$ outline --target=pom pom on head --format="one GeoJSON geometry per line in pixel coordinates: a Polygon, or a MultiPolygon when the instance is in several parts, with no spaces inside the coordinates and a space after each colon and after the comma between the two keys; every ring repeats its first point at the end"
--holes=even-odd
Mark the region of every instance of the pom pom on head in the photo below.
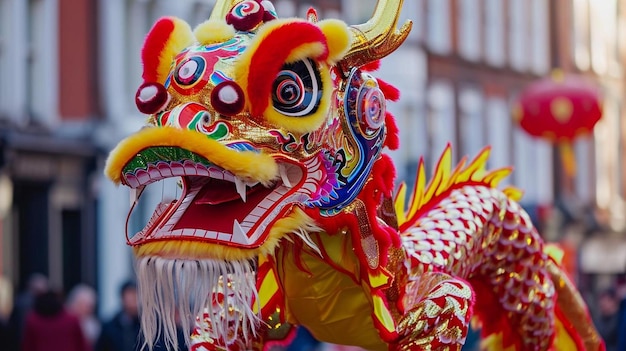
{"type": "Polygon", "coordinates": [[[138,88],[135,98],[136,104],[140,112],[147,114],[154,114],[163,111],[169,102],[170,97],[166,89],[162,84],[153,82],[145,82],[138,88]]]}
{"type": "Polygon", "coordinates": [[[245,103],[244,93],[240,86],[234,82],[230,81],[224,81],[216,86],[211,93],[211,104],[216,111],[217,112],[223,115],[230,116],[235,115],[242,111],[245,103]]]}
{"type": "Polygon", "coordinates": [[[251,31],[259,25],[264,22],[276,19],[275,11],[273,5],[268,1],[250,0],[246,0],[235,5],[226,16],[226,22],[234,27],[237,31],[251,31]]]}

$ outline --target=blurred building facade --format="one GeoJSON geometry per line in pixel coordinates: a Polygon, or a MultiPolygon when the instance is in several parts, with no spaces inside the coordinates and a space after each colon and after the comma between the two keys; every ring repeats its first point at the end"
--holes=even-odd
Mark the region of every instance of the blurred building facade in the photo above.
{"type": "Polygon", "coordinates": [[[18,287],[31,274],[37,272],[47,275],[54,286],[68,288],[80,282],[95,284],[96,280],[96,205],[96,195],[92,190],[92,181],[97,170],[96,158],[97,150],[92,141],[93,131],[101,119],[98,106],[96,38],[95,1],[72,2],[52,0],[1,0],[0,5],[0,180],[0,249],[0,271],[11,279],[18,287]]]}
{"type": "MultiPolygon", "coordinates": [[[[584,208],[598,208],[614,232],[623,230],[626,175],[624,158],[626,126],[623,121],[625,8],[618,0],[406,0],[401,19],[413,19],[415,28],[404,46],[382,62],[379,75],[402,90],[401,100],[388,106],[397,118],[401,133],[401,149],[391,153],[398,166],[398,176],[411,184],[420,156],[424,158],[430,171],[447,143],[451,143],[457,160],[463,155],[473,156],[486,145],[492,145],[491,168],[514,165],[515,171],[507,183],[525,189],[525,205],[541,218],[541,210],[563,202],[563,210],[578,216],[584,208]],[[604,88],[606,112],[593,137],[575,145],[579,171],[573,179],[564,179],[559,169],[558,155],[548,143],[530,138],[512,123],[510,108],[523,88],[531,82],[550,73],[555,68],[590,77],[604,88]]],[[[4,189],[0,180],[0,218],[2,225],[2,271],[16,281],[35,271],[42,271],[67,288],[77,279],[96,285],[101,295],[100,312],[107,315],[117,308],[117,291],[123,281],[133,276],[132,255],[125,242],[126,218],[129,207],[127,189],[117,188],[101,175],[105,157],[118,141],[142,127],[145,119],[135,108],[134,94],[141,81],[140,49],[146,33],[158,17],[165,15],[179,16],[195,26],[210,16],[214,0],[86,0],[78,3],[55,0],[0,0],[0,122],[1,172],[12,184],[10,209],[2,212],[4,189]]],[[[274,0],[279,17],[304,16],[310,6],[317,8],[320,18],[342,18],[352,24],[367,21],[377,0],[274,0]]],[[[590,239],[589,252],[614,249],[624,239],[618,236],[610,241],[590,239]]],[[[611,271],[626,268],[616,253],[611,271]]],[[[148,217],[153,208],[139,208],[140,215],[148,217]]],[[[597,266],[592,253],[586,268],[597,266]]]]}

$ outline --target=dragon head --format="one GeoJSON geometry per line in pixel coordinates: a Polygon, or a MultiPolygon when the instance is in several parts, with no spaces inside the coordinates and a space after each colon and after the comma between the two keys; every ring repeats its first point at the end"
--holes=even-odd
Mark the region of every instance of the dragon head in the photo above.
{"type": "Polygon", "coordinates": [[[144,82],[137,91],[136,102],[140,111],[150,115],[148,126],[124,140],[112,151],[106,166],[106,173],[113,181],[128,186],[138,197],[148,184],[174,177],[180,178],[182,198],[158,205],[145,228],[127,240],[142,255],[225,259],[230,257],[251,258],[272,250],[280,237],[306,221],[298,209],[317,208],[324,215],[332,215],[353,201],[365,183],[385,143],[386,131],[385,97],[377,80],[358,67],[388,55],[406,38],[409,24],[396,32],[395,27],[401,1],[380,1],[371,21],[363,25],[350,27],[337,20],[317,21],[313,12],[308,20],[278,19],[270,1],[219,1],[210,18],[192,31],[187,23],[177,18],[161,18],[148,33],[142,52],[144,82]]]}
{"type": "Polygon", "coordinates": [[[273,251],[281,238],[290,233],[301,233],[315,227],[315,222],[304,212],[314,210],[321,216],[332,216],[353,202],[367,181],[373,166],[387,142],[389,116],[385,108],[385,85],[360,68],[391,53],[403,42],[410,30],[410,22],[396,30],[402,0],[379,0],[371,21],[350,27],[338,20],[319,20],[312,9],[306,19],[278,19],[272,4],[264,0],[218,0],[209,19],[192,30],[186,22],[170,17],[159,19],[147,35],[142,52],[144,82],[136,92],[137,109],[150,116],[147,126],[119,143],[108,158],[104,173],[115,182],[130,187],[134,205],[146,186],[171,178],[179,179],[181,196],[177,200],[160,202],[144,229],[126,238],[139,258],[208,260],[212,262],[248,261],[273,251]]]}

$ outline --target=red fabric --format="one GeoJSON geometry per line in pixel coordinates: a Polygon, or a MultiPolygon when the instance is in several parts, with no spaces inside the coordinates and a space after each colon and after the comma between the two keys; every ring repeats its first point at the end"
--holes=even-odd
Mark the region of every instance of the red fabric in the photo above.
{"type": "Polygon", "coordinates": [[[149,32],[145,40],[141,55],[144,67],[142,76],[145,82],[158,82],[158,68],[160,59],[160,55],[168,43],[168,39],[174,30],[175,26],[172,19],[164,17],[157,21],[149,32]]]}
{"type": "Polygon", "coordinates": [[[387,130],[387,134],[385,139],[384,146],[388,147],[391,150],[396,150],[400,147],[399,134],[399,130],[396,123],[395,119],[391,113],[387,110],[385,119],[385,123],[387,130]]]}
{"type": "Polygon", "coordinates": [[[387,100],[394,101],[398,101],[400,97],[400,92],[397,88],[383,80],[379,78],[377,78],[378,83],[380,88],[387,100]]]}
{"type": "MultiPolygon", "coordinates": [[[[247,88],[250,101],[251,111],[253,116],[261,116],[268,106],[272,87],[272,82],[293,50],[305,44],[309,44],[318,42],[326,46],[326,38],[320,29],[316,25],[306,22],[290,22],[272,30],[263,40],[252,56],[250,64],[247,88]]],[[[325,53],[314,59],[325,60],[328,55],[328,49],[326,48],[325,53]]]]}
{"type": "Polygon", "coordinates": [[[371,72],[376,71],[380,68],[381,64],[381,60],[377,60],[366,64],[361,67],[362,70],[366,72],[371,72]]]}
{"type": "Polygon", "coordinates": [[[48,317],[44,317],[32,312],[28,314],[25,323],[24,335],[21,346],[21,351],[89,351],[91,350],[82,332],[79,319],[63,310],[59,315],[48,317]]]}
{"type": "Polygon", "coordinates": [[[476,279],[471,279],[470,283],[474,290],[475,294],[474,314],[478,317],[482,325],[481,336],[486,337],[492,334],[502,333],[503,349],[513,345],[516,350],[522,350],[522,341],[519,335],[512,330],[516,329],[510,323],[503,308],[495,294],[485,283],[476,279]]]}

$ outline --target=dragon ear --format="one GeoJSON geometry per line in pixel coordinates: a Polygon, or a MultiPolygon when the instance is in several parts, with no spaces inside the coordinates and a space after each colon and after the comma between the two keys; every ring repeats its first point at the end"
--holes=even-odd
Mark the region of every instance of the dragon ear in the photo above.
{"type": "Polygon", "coordinates": [[[152,82],[164,84],[169,73],[171,64],[177,54],[195,41],[193,33],[187,22],[175,17],[163,17],[156,22],[147,35],[141,52],[143,65],[143,72],[142,76],[145,82],[152,82]]]}

